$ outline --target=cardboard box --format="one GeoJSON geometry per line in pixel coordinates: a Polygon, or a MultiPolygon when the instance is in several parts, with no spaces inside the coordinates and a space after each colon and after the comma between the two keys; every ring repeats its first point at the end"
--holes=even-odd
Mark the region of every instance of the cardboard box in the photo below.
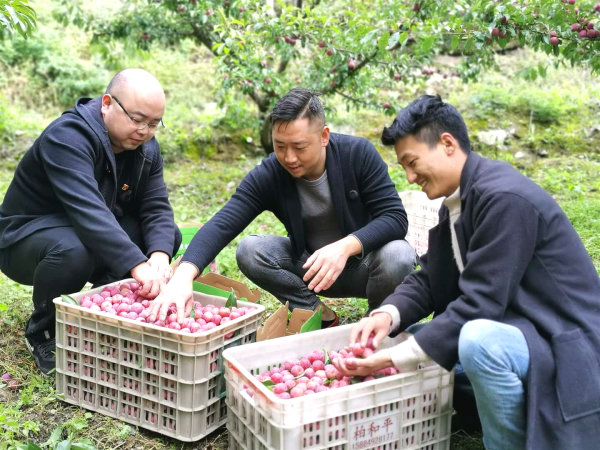
{"type": "MultiPolygon", "coordinates": [[[[251,289],[243,283],[215,273],[208,272],[198,276],[194,282],[194,291],[210,295],[214,295],[227,298],[233,289],[237,299],[248,301],[254,303],[258,302],[261,295],[259,289],[251,289]]],[[[179,256],[170,264],[174,272],[177,268],[183,256],[179,256]]]]}
{"type": "MultiPolygon", "coordinates": [[[[196,283],[200,283],[220,290],[228,295],[221,295],[218,293],[214,293],[211,295],[228,296],[232,289],[238,299],[255,303],[259,300],[261,295],[258,289],[251,290],[248,286],[243,283],[218,274],[209,272],[196,278],[194,285],[196,286],[196,283]]],[[[193,290],[206,293],[210,293],[201,288],[193,290]]]]}
{"type": "Polygon", "coordinates": [[[276,312],[266,319],[263,326],[258,328],[256,340],[261,341],[305,332],[318,330],[321,329],[321,310],[320,306],[316,311],[307,310],[296,308],[292,311],[288,322],[289,301],[284,304],[276,312]]]}
{"type": "Polygon", "coordinates": [[[194,236],[203,225],[201,222],[188,222],[179,225],[180,232],[182,233],[182,241],[180,247],[174,256],[174,259],[182,256],[185,252],[189,244],[194,236]]]}

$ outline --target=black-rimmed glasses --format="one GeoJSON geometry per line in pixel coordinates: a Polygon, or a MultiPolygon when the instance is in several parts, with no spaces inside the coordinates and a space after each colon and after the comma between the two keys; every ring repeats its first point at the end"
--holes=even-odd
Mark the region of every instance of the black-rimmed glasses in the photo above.
{"type": "Polygon", "coordinates": [[[162,119],[156,123],[149,123],[135,118],[131,115],[128,112],[123,106],[119,100],[113,95],[110,95],[121,108],[126,115],[131,121],[133,125],[135,125],[138,131],[143,131],[147,126],[149,130],[155,132],[159,125],[165,127],[164,123],[163,123],[162,119]]]}

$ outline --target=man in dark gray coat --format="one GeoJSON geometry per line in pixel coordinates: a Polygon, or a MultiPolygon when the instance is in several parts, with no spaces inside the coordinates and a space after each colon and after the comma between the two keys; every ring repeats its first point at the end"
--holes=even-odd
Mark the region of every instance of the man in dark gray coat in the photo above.
{"type": "Polygon", "coordinates": [[[79,99],[76,105],[49,125],[26,153],[20,162],[0,208],[0,268],[8,277],[22,284],[33,285],[34,311],[26,326],[26,343],[42,373],[47,374],[54,368],[55,332],[55,311],[52,301],[56,296],[79,291],[88,280],[98,285],[133,276],[141,285],[143,294],[152,297],[158,294],[160,287],[171,276],[170,259],[180,245],[181,235],[175,224],[163,177],[163,163],[154,134],[161,124],[165,105],[164,92],[158,81],[148,72],[138,69],[128,69],[118,73],[110,83],[104,95],[94,99],[79,99]]]}
{"type": "Polygon", "coordinates": [[[412,369],[420,362],[432,359],[450,371],[459,359],[474,391],[486,449],[597,449],[600,418],[600,279],[591,259],[564,212],[544,190],[504,162],[491,161],[471,152],[467,129],[459,113],[438,97],[424,96],[400,111],[392,125],[383,131],[382,142],[395,147],[398,158],[410,182],[419,184],[429,198],[446,197],[440,211],[440,223],[429,233],[429,251],[421,261],[421,270],[409,275],[370,317],[364,319],[353,329],[351,340],[364,342],[373,332],[377,343],[388,333],[395,335],[431,313],[435,317],[401,344],[364,360],[352,360],[338,366],[349,374],[362,374],[393,364],[402,369],[412,369]]]}

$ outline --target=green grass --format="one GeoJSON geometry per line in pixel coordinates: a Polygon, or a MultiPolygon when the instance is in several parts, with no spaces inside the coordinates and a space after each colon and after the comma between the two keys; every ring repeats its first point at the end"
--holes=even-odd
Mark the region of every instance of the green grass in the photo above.
{"type": "MultiPolygon", "coordinates": [[[[25,388],[16,392],[0,389],[0,436],[3,441],[17,440],[24,441],[28,435],[38,443],[47,442],[52,430],[75,418],[79,419],[81,430],[73,432],[75,437],[91,439],[98,448],[113,448],[120,445],[126,448],[138,446],[145,448],[226,448],[226,432],[215,433],[197,444],[185,444],[128,426],[98,414],[86,415],[82,410],[62,403],[53,391],[53,382],[37,376],[34,365],[23,344],[23,327],[31,308],[31,288],[17,284],[1,276],[0,289],[8,309],[0,313],[0,319],[3,330],[0,348],[0,370],[10,372],[25,388]]],[[[552,193],[565,209],[593,257],[596,267],[600,267],[600,223],[599,219],[600,195],[594,173],[600,173],[600,162],[595,158],[558,157],[521,164],[520,168],[552,193]]],[[[165,173],[171,198],[178,221],[206,221],[224,204],[246,172],[260,159],[255,157],[224,161],[183,159],[166,167],[165,173]]],[[[250,283],[239,271],[235,263],[235,248],[243,237],[252,233],[272,233],[281,234],[285,231],[272,214],[264,212],[244,232],[223,250],[217,259],[218,270],[224,275],[250,283]]],[[[342,317],[343,322],[354,322],[366,311],[366,302],[362,300],[343,301],[331,300],[332,305],[342,317]]],[[[462,450],[482,448],[479,436],[470,436],[458,432],[452,439],[452,449],[462,450]]],[[[389,164],[392,176],[403,189],[406,182],[397,179],[403,175],[391,159],[392,154],[384,150],[383,155],[389,164]]],[[[263,300],[269,314],[279,306],[278,302],[263,291],[263,300]]],[[[6,186],[12,172],[3,169],[0,173],[0,186],[6,186]]]]}
{"type": "MultiPolygon", "coordinates": [[[[23,327],[31,308],[31,289],[0,277],[0,288],[3,293],[2,303],[8,304],[8,309],[0,314],[3,330],[0,340],[0,371],[10,371],[25,388],[15,392],[0,388],[0,439],[9,443],[11,439],[24,442],[27,435],[39,444],[46,442],[54,429],[76,418],[81,429],[72,431],[75,438],[92,440],[98,448],[132,447],[153,448],[207,448],[218,449],[226,447],[226,432],[218,432],[195,444],[185,444],[128,426],[99,414],[85,415],[84,411],[61,402],[53,391],[53,382],[37,376],[35,368],[23,344],[23,327]]],[[[510,153],[501,153],[497,156],[509,161],[552,193],[566,211],[587,247],[597,267],[600,267],[600,219],[600,191],[596,174],[600,172],[600,160],[594,155],[558,155],[545,159],[515,160],[510,153]]],[[[166,167],[165,173],[171,198],[178,222],[195,221],[205,222],[225,203],[246,172],[258,162],[259,156],[240,157],[234,155],[231,159],[219,160],[182,158],[166,167]]],[[[218,270],[225,275],[249,283],[238,270],[235,261],[235,248],[243,237],[252,233],[285,233],[282,226],[270,212],[259,216],[244,232],[223,250],[217,259],[218,270]]],[[[365,300],[330,301],[346,323],[356,321],[366,310],[365,300]]],[[[480,437],[458,433],[452,437],[452,449],[463,450],[482,448],[480,437]]],[[[390,149],[382,149],[382,155],[389,165],[391,175],[400,190],[407,187],[402,171],[395,162],[390,149]]],[[[280,305],[267,293],[262,292],[268,315],[280,305]]],[[[0,186],[5,189],[11,176],[11,169],[0,170],[0,186]]]]}

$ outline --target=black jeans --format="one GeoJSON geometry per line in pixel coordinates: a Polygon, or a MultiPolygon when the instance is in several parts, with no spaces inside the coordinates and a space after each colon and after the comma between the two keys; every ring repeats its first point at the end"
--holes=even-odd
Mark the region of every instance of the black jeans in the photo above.
{"type": "MultiPolygon", "coordinates": [[[[117,273],[107,266],[82,243],[72,227],[55,227],[41,230],[0,251],[0,268],[5,275],[19,283],[33,286],[33,293],[32,297],[34,310],[26,326],[26,337],[35,342],[43,341],[55,336],[55,309],[53,303],[55,297],[80,291],[88,280],[97,286],[130,277],[130,273],[117,273]]],[[[133,218],[127,216],[119,221],[121,226],[135,244],[146,254],[146,250],[139,223],[133,218]]],[[[181,243],[181,234],[176,227],[175,243],[173,254],[177,251],[181,243]]]]}
{"type": "MultiPolygon", "coordinates": [[[[306,250],[300,257],[295,257],[289,237],[266,235],[251,235],[243,239],[236,250],[236,257],[239,268],[251,281],[269,292],[281,302],[290,301],[290,309],[298,308],[314,310],[320,302],[319,297],[307,287],[307,283],[302,280],[308,269],[301,268],[310,255],[306,250]]],[[[319,292],[320,296],[338,298],[347,297],[368,298],[369,310],[379,306],[388,295],[392,293],[408,274],[415,269],[417,257],[413,248],[405,240],[394,240],[367,254],[363,259],[349,258],[344,269],[334,283],[327,290],[319,292]]]]}

